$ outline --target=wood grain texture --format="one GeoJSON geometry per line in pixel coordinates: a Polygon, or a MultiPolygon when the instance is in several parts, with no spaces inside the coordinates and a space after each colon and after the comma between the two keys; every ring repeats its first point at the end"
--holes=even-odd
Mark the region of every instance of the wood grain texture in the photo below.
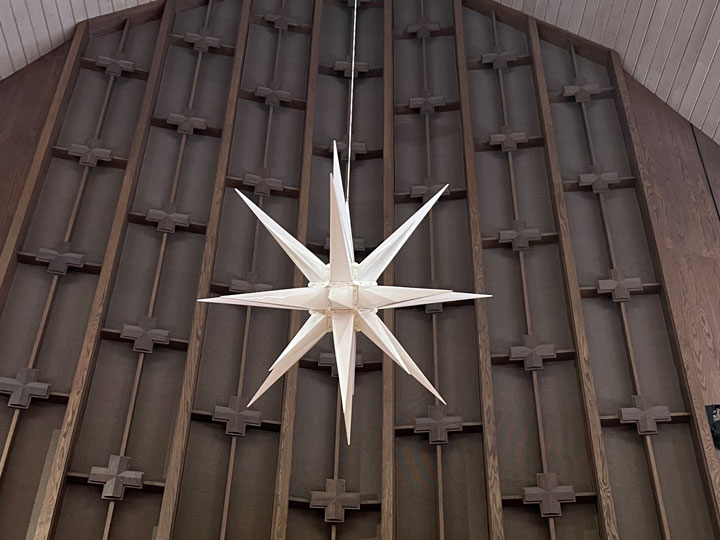
{"type": "MultiPolygon", "coordinates": [[[[395,214],[394,193],[395,189],[394,138],[394,81],[393,0],[384,0],[383,11],[384,22],[383,39],[383,210],[383,237],[388,238],[395,229],[395,214]]],[[[396,466],[395,445],[395,365],[392,359],[383,354],[382,377],[382,461],[381,484],[381,519],[380,540],[394,540],[396,527],[395,522],[395,470],[396,466]]],[[[392,263],[383,272],[383,285],[394,285],[394,267],[392,263]]],[[[390,330],[394,333],[394,310],[383,310],[383,320],[390,330]]]]}
{"type": "MultiPolygon", "coordinates": [[[[127,223],[127,217],[139,174],[146,141],[149,132],[151,112],[159,89],[160,76],[164,63],[167,40],[174,16],[174,0],[167,0],[154,53],[150,75],[148,79],[118,200],[100,274],[95,292],[64,418],[34,538],[36,540],[49,540],[59,507],[61,493],[73,445],[78,435],[94,366],[94,360],[100,341],[100,332],[119,260],[120,248],[123,241],[127,223]]],[[[83,22],[84,33],[88,34],[88,26],[83,22]]]]}
{"type": "Polygon", "coordinates": [[[0,183],[0,238],[6,238],[21,195],[41,132],[49,111],[70,46],[71,45],[67,43],[24,70],[0,82],[0,116],[4,119],[0,133],[0,155],[14,157],[3,165],[3,177],[0,183]]]}
{"type": "MultiPolygon", "coordinates": [[[[323,0],[315,0],[313,14],[307,82],[305,118],[303,132],[303,141],[298,209],[297,239],[304,244],[307,238],[314,128],[317,97],[317,82],[319,65],[323,0]]],[[[286,539],[288,517],[294,429],[297,397],[298,369],[297,365],[288,371],[284,378],[283,400],[278,458],[276,473],[271,535],[272,540],[282,540],[286,539]]],[[[300,328],[301,322],[299,311],[292,311],[290,323],[290,336],[295,335],[300,328]]],[[[298,269],[293,269],[293,287],[301,287],[304,283],[304,277],[298,269]]]]}
{"type": "Polygon", "coordinates": [[[611,52],[609,59],[611,81],[617,88],[617,104],[626,117],[621,120],[632,170],[640,181],[637,187],[638,198],[648,232],[650,247],[656,261],[656,269],[664,289],[663,301],[671,329],[671,340],[677,352],[678,370],[687,405],[690,411],[699,465],[704,477],[716,535],[720,529],[720,470],[707,423],[704,407],[705,378],[710,365],[713,374],[717,369],[717,339],[720,317],[717,299],[720,295],[708,282],[708,265],[700,261],[710,261],[716,267],[720,250],[720,227],[690,125],[671,111],[624,73],[619,56],[611,52]]]}
{"type": "MultiPolygon", "coordinates": [[[[483,443],[488,531],[488,538],[495,540],[504,540],[503,517],[498,457],[496,424],[495,418],[487,311],[483,301],[476,300],[474,304],[477,339],[477,351],[483,431],[483,443]]],[[[485,290],[483,267],[481,233],[478,200],[478,193],[471,119],[470,114],[470,99],[464,39],[464,30],[462,13],[463,5],[461,0],[453,0],[453,16],[454,20],[459,93],[461,105],[461,123],[465,172],[466,196],[473,271],[473,286],[475,292],[481,292],[485,290]]]]}
{"type": "Polygon", "coordinates": [[[583,410],[595,486],[598,494],[599,523],[603,539],[620,539],[610,484],[609,472],[605,454],[594,382],[589,356],[589,348],[586,333],[575,260],[570,236],[568,216],[565,203],[563,183],[553,127],[549,100],[540,47],[539,35],[536,22],[530,18],[528,22],[528,38],[532,60],[532,66],[542,131],[545,142],[544,150],[547,174],[556,229],[559,234],[560,257],[563,265],[563,278],[576,354],[577,375],[583,401],[583,410]]]}
{"type": "MultiPolygon", "coordinates": [[[[207,304],[196,301],[190,334],[180,397],[168,459],[166,482],[156,534],[156,540],[167,540],[171,539],[177,509],[188,442],[192,411],[205,332],[207,313],[207,304]]],[[[220,229],[220,222],[225,191],[225,182],[228,170],[232,141],[233,129],[236,117],[238,96],[242,77],[249,26],[251,6],[251,0],[243,0],[236,40],[236,46],[224,117],[222,134],[208,222],[205,235],[205,240],[196,297],[203,298],[209,297],[220,229]]]]}

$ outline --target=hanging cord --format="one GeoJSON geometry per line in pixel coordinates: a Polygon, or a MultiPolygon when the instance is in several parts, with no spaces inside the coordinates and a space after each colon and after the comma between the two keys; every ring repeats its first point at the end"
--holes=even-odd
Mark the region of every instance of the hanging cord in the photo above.
{"type": "Polygon", "coordinates": [[[358,0],[354,0],[352,32],[351,67],[350,95],[349,104],[348,137],[348,159],[346,177],[345,197],[347,202],[349,202],[350,172],[352,157],[352,136],[353,114],[354,91],[355,73],[356,34],[357,24],[357,12],[358,0]]]}

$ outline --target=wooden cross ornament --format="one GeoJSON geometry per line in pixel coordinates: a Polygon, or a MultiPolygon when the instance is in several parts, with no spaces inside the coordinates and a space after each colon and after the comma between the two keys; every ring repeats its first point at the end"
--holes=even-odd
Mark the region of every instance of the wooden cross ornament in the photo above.
{"type": "Polygon", "coordinates": [[[8,407],[24,409],[28,409],[32,398],[36,398],[47,399],[50,394],[50,384],[41,382],[37,382],[38,374],[38,369],[21,368],[17,373],[15,378],[4,377],[0,377],[0,393],[5,394],[9,394],[8,407]]]}
{"type": "Polygon", "coordinates": [[[142,489],[144,481],[144,473],[140,471],[135,471],[129,470],[130,458],[126,456],[115,455],[111,455],[107,467],[101,467],[93,466],[88,479],[88,483],[95,484],[103,484],[102,499],[111,500],[121,500],[123,499],[126,488],[142,489]]]}
{"type": "Polygon", "coordinates": [[[555,473],[536,473],[537,487],[527,487],[523,488],[523,500],[524,504],[539,504],[542,517],[557,517],[562,515],[561,507],[561,503],[577,502],[574,490],[572,486],[558,486],[557,477],[555,473]]]}
{"type": "Polygon", "coordinates": [[[326,479],[326,486],[325,491],[312,491],[309,506],[312,508],[324,508],[325,512],[324,521],[330,523],[340,523],[345,521],[345,510],[356,510],[360,509],[360,502],[359,493],[346,492],[345,479],[326,479]]]}
{"type": "Polygon", "coordinates": [[[229,400],[229,406],[216,406],[212,417],[213,421],[222,422],[226,423],[226,434],[233,436],[246,436],[246,426],[261,426],[262,422],[262,412],[250,410],[247,407],[249,399],[241,396],[232,396],[229,400]]]}
{"type": "Polygon", "coordinates": [[[429,443],[434,445],[439,444],[447,444],[449,440],[448,432],[462,432],[462,418],[459,416],[448,416],[446,405],[436,405],[432,406],[428,406],[428,417],[415,418],[414,433],[429,433],[429,443]]]}

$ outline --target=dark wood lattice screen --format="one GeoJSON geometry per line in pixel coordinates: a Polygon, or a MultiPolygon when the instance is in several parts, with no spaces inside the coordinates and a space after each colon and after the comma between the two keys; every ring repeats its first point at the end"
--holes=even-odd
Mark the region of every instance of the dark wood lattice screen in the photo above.
{"type": "Polygon", "coordinates": [[[0,391],[8,406],[0,408],[0,536],[4,539],[120,539],[341,538],[706,539],[718,535],[717,481],[698,398],[689,391],[665,295],[622,71],[616,56],[490,2],[475,0],[359,0],[353,146],[347,147],[352,0],[168,0],[82,23],[76,32],[18,212],[1,256],[0,391]],[[489,301],[401,309],[385,313],[385,321],[449,403],[443,407],[364,339],[359,341],[353,445],[345,445],[331,339],[325,339],[249,411],[246,404],[303,318],[298,313],[195,303],[197,297],[300,286],[302,277],[233,191],[237,187],[321,257],[327,257],[330,147],[337,138],[343,160],[353,160],[350,200],[357,259],[366,255],[444,184],[450,187],[382,279],[387,284],[490,292],[489,301]]]}

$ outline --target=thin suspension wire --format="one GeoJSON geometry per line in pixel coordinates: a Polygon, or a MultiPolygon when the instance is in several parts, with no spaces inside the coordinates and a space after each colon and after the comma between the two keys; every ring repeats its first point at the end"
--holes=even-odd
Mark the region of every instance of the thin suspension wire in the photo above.
{"type": "Polygon", "coordinates": [[[354,0],[352,32],[352,41],[350,75],[350,92],[349,109],[348,132],[348,159],[346,177],[346,184],[345,188],[346,202],[350,201],[349,200],[350,172],[352,157],[352,136],[353,114],[354,91],[355,73],[356,36],[357,24],[357,12],[358,0],[354,0]]]}

